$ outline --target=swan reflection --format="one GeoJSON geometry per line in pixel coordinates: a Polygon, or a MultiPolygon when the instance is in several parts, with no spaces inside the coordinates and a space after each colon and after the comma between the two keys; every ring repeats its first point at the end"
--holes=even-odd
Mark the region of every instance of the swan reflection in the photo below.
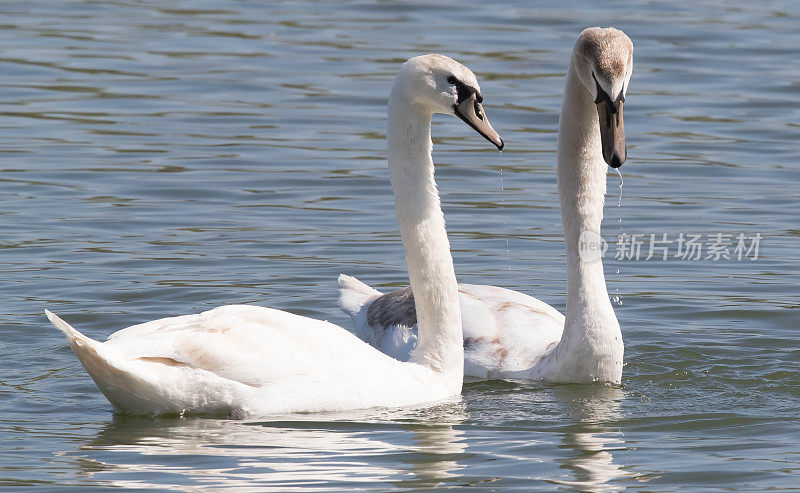
{"type": "Polygon", "coordinates": [[[614,461],[613,453],[615,449],[622,449],[626,447],[622,433],[610,425],[621,419],[620,404],[624,397],[624,392],[615,386],[564,386],[555,389],[555,396],[562,402],[573,421],[561,430],[562,449],[569,451],[558,460],[562,467],[570,472],[569,477],[561,477],[550,479],[552,483],[568,486],[580,491],[591,491],[595,492],[616,491],[624,488],[618,483],[611,483],[615,480],[636,476],[622,465],[614,461]]]}
{"type": "Polygon", "coordinates": [[[242,422],[202,418],[182,419],[156,419],[116,415],[92,441],[75,451],[62,454],[76,459],[85,480],[129,488],[179,488],[184,491],[234,489],[241,491],[262,491],[270,489],[289,491],[336,482],[340,486],[397,482],[433,487],[454,474],[459,468],[456,459],[467,447],[463,432],[452,427],[465,419],[461,402],[451,403],[408,411],[377,410],[319,415],[284,416],[274,419],[242,422]]]}

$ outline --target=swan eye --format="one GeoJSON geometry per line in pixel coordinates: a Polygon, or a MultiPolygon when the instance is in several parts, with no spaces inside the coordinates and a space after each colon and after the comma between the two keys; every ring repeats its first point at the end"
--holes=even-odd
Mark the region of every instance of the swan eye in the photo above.
{"type": "Polygon", "coordinates": [[[458,81],[456,77],[451,75],[447,78],[447,82],[451,84],[457,84],[458,81]]]}
{"type": "Polygon", "coordinates": [[[484,117],[480,103],[476,101],[474,104],[474,109],[475,113],[479,120],[483,121],[484,117]]]}
{"type": "Polygon", "coordinates": [[[595,105],[607,100],[611,102],[610,98],[602,88],[599,83],[596,77],[594,72],[592,72],[592,76],[596,84],[596,90],[595,105]]]}
{"type": "Polygon", "coordinates": [[[624,88],[621,90],[619,95],[616,101],[611,99],[611,97],[603,90],[598,81],[596,77],[594,72],[592,72],[592,76],[596,84],[596,92],[595,105],[605,101],[615,108],[618,108],[620,103],[625,103],[624,88]]]}

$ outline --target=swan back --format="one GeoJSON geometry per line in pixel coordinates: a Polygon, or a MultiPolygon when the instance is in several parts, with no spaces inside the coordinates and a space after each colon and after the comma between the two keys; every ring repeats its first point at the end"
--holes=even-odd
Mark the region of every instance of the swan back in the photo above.
{"type": "Polygon", "coordinates": [[[379,352],[336,325],[274,309],[242,305],[228,305],[197,314],[161,319],[123,329],[103,343],[89,339],[53,315],[48,315],[56,326],[65,333],[78,357],[104,394],[114,406],[129,413],[142,414],[181,413],[189,410],[196,413],[226,413],[237,408],[248,414],[271,414],[341,410],[378,406],[393,407],[435,400],[452,394],[446,376],[422,365],[400,362],[379,352]]]}

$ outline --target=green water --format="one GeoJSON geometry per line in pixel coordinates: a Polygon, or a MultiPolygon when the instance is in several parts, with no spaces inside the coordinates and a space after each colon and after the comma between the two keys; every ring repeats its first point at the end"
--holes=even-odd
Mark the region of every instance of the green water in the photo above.
{"type": "Polygon", "coordinates": [[[74,2],[5,2],[0,5],[0,255],[2,261],[0,351],[0,489],[119,488],[199,491],[375,490],[466,486],[493,490],[664,491],[797,489],[800,484],[800,254],[798,138],[800,134],[800,65],[797,43],[797,2],[695,2],[682,8],[667,2],[572,2],[556,7],[506,2],[74,2]],[[400,62],[419,53],[442,52],[470,66],[480,78],[487,113],[508,144],[501,157],[456,119],[434,119],[435,161],[458,276],[463,282],[493,284],[524,291],[564,310],[565,261],[554,169],[556,128],[566,65],[576,34],[591,25],[616,25],[635,42],[635,68],[625,108],[629,160],[624,167],[623,206],[617,208],[619,176],[609,173],[604,235],[610,243],[604,267],[627,346],[623,386],[554,386],[498,381],[466,384],[462,399],[428,408],[302,416],[237,422],[202,418],[158,419],[116,416],[42,311],[47,306],[96,339],[127,325],[230,303],[258,303],[351,326],[336,306],[336,276],[342,271],[385,289],[407,283],[385,160],[385,103],[400,62]],[[703,235],[761,235],[758,258],[682,260],[673,242],[668,260],[645,260],[650,234],[676,241],[681,233],[703,235]],[[615,258],[619,233],[646,238],[641,258],[615,258]]]}

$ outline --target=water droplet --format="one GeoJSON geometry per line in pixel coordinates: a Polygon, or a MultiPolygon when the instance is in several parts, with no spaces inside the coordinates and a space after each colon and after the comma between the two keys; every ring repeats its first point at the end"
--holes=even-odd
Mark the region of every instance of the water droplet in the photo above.
{"type": "Polygon", "coordinates": [[[618,207],[621,207],[622,203],[622,193],[624,182],[621,172],[619,168],[615,168],[615,170],[618,175],[620,179],[619,190],[619,194],[618,207]]]}
{"type": "MultiPolygon", "coordinates": [[[[623,280],[620,269],[617,267],[616,272],[618,279],[617,287],[615,288],[616,296],[612,297],[612,302],[613,302],[620,306],[622,305],[622,300],[619,293],[623,280]]],[[[624,182],[621,172],[619,168],[614,168],[620,179],[618,207],[621,208],[622,202],[622,194],[624,182]]],[[[622,235],[624,234],[623,227],[623,219],[620,211],[620,216],[618,219],[619,228],[618,237],[618,242],[621,241],[622,235]]]]}
{"type": "MultiPolygon", "coordinates": [[[[501,211],[503,218],[503,225],[505,244],[505,250],[507,266],[507,270],[511,272],[510,249],[510,243],[507,219],[506,218],[506,214],[501,211]]],[[[504,182],[504,177],[502,163],[499,167],[500,194],[500,204],[502,209],[505,209],[504,182]]],[[[502,149],[500,152],[500,158],[502,158],[502,149]]]]}

